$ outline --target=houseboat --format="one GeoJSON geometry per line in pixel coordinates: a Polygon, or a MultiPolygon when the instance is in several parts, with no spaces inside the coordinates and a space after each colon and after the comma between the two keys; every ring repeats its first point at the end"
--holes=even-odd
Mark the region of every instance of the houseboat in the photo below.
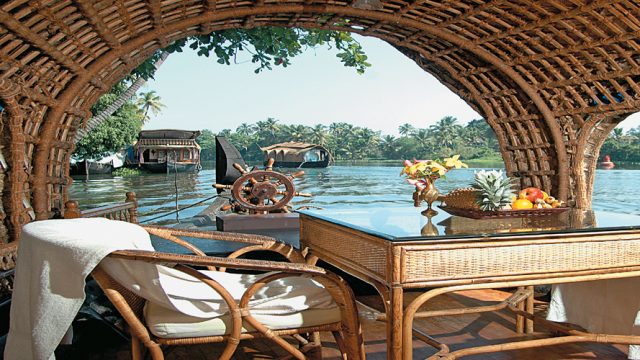
{"type": "Polygon", "coordinates": [[[285,142],[261,148],[263,152],[265,166],[270,157],[275,160],[274,166],[285,168],[323,168],[329,165],[331,157],[330,152],[323,146],[315,144],[296,142],[285,142]]]}
{"type": "Polygon", "coordinates": [[[192,172],[201,170],[200,157],[200,153],[201,149],[195,139],[200,135],[200,131],[179,130],[171,129],[163,129],[161,130],[144,130],[139,133],[138,140],[134,146],[134,151],[132,164],[136,165],[148,171],[158,173],[181,172],[192,172]]]}

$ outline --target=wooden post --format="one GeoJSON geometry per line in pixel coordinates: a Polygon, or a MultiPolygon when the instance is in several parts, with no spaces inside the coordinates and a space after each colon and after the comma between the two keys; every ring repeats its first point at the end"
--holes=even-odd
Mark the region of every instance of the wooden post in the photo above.
{"type": "Polygon", "coordinates": [[[64,216],[65,220],[66,219],[80,218],[81,216],[79,208],[79,205],[77,201],[70,200],[65,203],[64,216]]]}
{"type": "MultiPolygon", "coordinates": [[[[526,288],[530,293],[530,294],[525,301],[525,311],[533,315],[534,313],[534,287],[532,286],[527,286],[526,288]]],[[[525,321],[525,325],[524,330],[525,334],[530,334],[534,332],[534,322],[532,319],[526,318],[525,321]]]]}
{"type": "Polygon", "coordinates": [[[130,220],[128,220],[132,223],[138,223],[137,214],[137,208],[138,206],[136,197],[135,192],[127,192],[126,194],[126,198],[125,202],[129,203],[133,203],[134,205],[133,207],[129,209],[130,220]]]}

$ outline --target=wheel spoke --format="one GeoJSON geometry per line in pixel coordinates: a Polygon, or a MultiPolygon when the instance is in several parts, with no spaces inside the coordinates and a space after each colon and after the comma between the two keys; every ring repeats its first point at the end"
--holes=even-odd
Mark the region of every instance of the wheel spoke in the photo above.
{"type": "Polygon", "coordinates": [[[289,179],[294,179],[302,176],[306,173],[303,171],[299,171],[295,173],[288,176],[289,179]]]}
{"type": "Polygon", "coordinates": [[[234,163],[233,166],[236,169],[243,175],[248,173],[248,171],[241,165],[237,163],[234,163]]]}

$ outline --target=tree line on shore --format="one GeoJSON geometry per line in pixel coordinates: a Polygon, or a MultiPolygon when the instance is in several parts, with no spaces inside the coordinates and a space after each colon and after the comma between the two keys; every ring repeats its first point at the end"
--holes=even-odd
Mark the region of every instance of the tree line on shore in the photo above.
{"type": "Polygon", "coordinates": [[[383,160],[421,158],[442,158],[459,153],[463,159],[500,159],[498,143],[493,131],[483,119],[472,120],[464,126],[459,124],[455,117],[447,116],[427,128],[417,128],[407,123],[400,125],[398,131],[400,136],[384,135],[379,131],[342,122],[336,122],[327,126],[319,124],[314,126],[281,124],[278,120],[271,118],[251,124],[243,123],[234,130],[226,129],[215,134],[209,130],[204,130],[198,141],[202,148],[202,160],[213,160],[215,156],[215,135],[223,136],[236,147],[247,161],[260,161],[263,157],[260,148],[277,143],[293,141],[317,144],[327,147],[335,160],[359,160],[368,159],[383,160]]]}
{"type": "MultiPolygon", "coordinates": [[[[501,160],[498,142],[494,132],[484,119],[475,119],[462,126],[455,117],[445,116],[434,124],[424,128],[418,128],[407,123],[400,125],[398,130],[399,136],[385,135],[379,131],[342,122],[335,122],[327,126],[319,124],[314,126],[281,124],[277,119],[271,118],[251,124],[243,123],[234,130],[225,129],[217,133],[204,129],[198,141],[202,148],[202,159],[206,161],[215,159],[215,135],[223,136],[236,146],[246,161],[260,161],[264,158],[259,148],[282,142],[297,141],[323,145],[328,148],[335,160],[386,160],[443,158],[459,153],[462,159],[471,160],[476,159],[501,160]]],[[[600,152],[600,158],[607,154],[616,162],[640,163],[640,126],[626,131],[616,127],[605,141],[600,152]]]]}
{"type": "Polygon", "coordinates": [[[600,153],[600,158],[602,159],[604,155],[609,155],[613,161],[619,162],[640,163],[640,126],[629,130],[626,132],[621,128],[615,128],[610,134],[601,148],[600,153]]]}

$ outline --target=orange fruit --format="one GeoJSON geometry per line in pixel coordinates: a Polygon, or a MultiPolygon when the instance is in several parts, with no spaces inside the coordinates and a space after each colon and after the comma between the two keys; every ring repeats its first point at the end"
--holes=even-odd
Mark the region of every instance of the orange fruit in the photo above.
{"type": "Polygon", "coordinates": [[[526,199],[522,199],[520,198],[513,202],[512,207],[512,209],[516,210],[527,209],[532,209],[533,207],[533,203],[530,201],[526,199]]]}

